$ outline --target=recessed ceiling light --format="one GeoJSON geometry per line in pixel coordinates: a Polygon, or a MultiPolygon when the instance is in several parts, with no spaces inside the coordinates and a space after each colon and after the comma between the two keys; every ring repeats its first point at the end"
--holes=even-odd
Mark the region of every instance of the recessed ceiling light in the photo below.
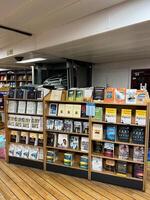
{"type": "Polygon", "coordinates": [[[28,59],[20,61],[15,62],[18,63],[23,64],[26,63],[31,63],[35,62],[42,61],[46,60],[46,58],[31,58],[33,59],[28,59]]]}

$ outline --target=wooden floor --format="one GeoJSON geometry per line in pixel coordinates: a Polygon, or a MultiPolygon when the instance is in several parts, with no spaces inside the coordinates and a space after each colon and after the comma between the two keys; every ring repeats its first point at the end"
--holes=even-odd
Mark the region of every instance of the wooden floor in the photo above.
{"type": "Polygon", "coordinates": [[[150,178],[148,179],[146,192],[142,192],[135,190],[120,187],[106,184],[92,181],[92,182],[87,180],[49,172],[45,172],[40,170],[23,167],[10,164],[6,164],[5,162],[0,160],[0,200],[150,200],[150,178]]]}

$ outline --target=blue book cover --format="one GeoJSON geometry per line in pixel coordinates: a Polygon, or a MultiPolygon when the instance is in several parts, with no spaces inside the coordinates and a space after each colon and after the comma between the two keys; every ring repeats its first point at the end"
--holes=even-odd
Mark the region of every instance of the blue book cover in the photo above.
{"type": "Polygon", "coordinates": [[[117,131],[117,127],[114,125],[107,125],[106,130],[106,138],[104,139],[108,140],[115,141],[117,131]]]}

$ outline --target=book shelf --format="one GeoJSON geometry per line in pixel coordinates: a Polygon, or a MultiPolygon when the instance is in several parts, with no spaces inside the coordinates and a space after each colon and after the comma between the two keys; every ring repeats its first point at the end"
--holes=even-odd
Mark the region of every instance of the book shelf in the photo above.
{"type": "MultiPolygon", "coordinates": [[[[81,101],[70,101],[62,99],[61,101],[55,100],[50,100],[50,93],[42,100],[28,100],[30,101],[43,103],[43,115],[33,115],[8,112],[8,102],[5,108],[6,123],[8,120],[8,114],[19,116],[18,115],[32,116],[30,117],[36,116],[43,117],[43,130],[38,131],[34,130],[30,131],[38,134],[43,134],[43,147],[37,146],[39,148],[43,148],[43,160],[33,160],[9,156],[9,145],[15,143],[10,140],[10,134],[11,130],[19,130],[16,128],[10,128],[6,125],[6,150],[7,155],[6,160],[11,163],[26,165],[32,167],[37,167],[49,171],[86,178],[90,180],[93,180],[141,190],[145,191],[145,186],[147,174],[147,153],[148,147],[149,125],[149,103],[145,104],[126,104],[95,102],[91,101],[94,105],[94,106],[102,109],[102,115],[100,120],[95,117],[87,117],[85,109],[87,102],[81,101]],[[133,130],[139,129],[144,130],[144,142],[138,143],[133,140],[133,130]],[[146,111],[146,124],[137,124],[136,119],[136,110],[146,111]],[[131,123],[122,123],[122,110],[131,110],[131,123]],[[107,108],[112,108],[116,110],[116,120],[109,121],[107,117],[106,121],[107,111],[106,113],[107,108]],[[101,125],[102,129],[101,134],[101,138],[94,138],[93,133],[93,124],[101,125]],[[135,148],[139,148],[143,149],[143,160],[135,160],[133,154],[135,148]],[[115,138],[113,139],[106,138],[107,128],[111,126],[116,128],[115,138]],[[128,157],[120,157],[119,149],[121,145],[129,148],[128,157]],[[119,131],[127,128],[130,130],[128,139],[120,139],[119,131]],[[100,159],[101,161],[101,166],[97,169],[93,167],[93,158],[100,159]],[[106,143],[115,146],[112,152],[104,150],[106,143]],[[88,123],[88,130],[83,129],[77,132],[81,124],[83,128],[83,123],[88,123]],[[140,171],[137,176],[134,170],[137,165],[143,169],[143,172],[140,171]],[[82,138],[84,138],[84,145],[88,140],[88,148],[86,151],[82,146],[82,138]],[[77,140],[76,147],[73,147],[71,141],[76,138],[77,140]],[[75,105],[80,106],[80,112],[77,107],[75,114],[74,111],[75,105]],[[96,144],[100,145],[101,149],[95,150],[96,144]],[[76,123],[74,122],[79,122],[77,130],[74,128],[76,123]],[[65,125],[66,121],[71,121],[68,126],[65,125]],[[66,105],[65,112],[60,110],[66,105]],[[124,164],[120,168],[118,167],[120,163],[124,164]],[[73,115],[78,113],[79,111],[81,115],[73,115]],[[88,166],[85,166],[85,158],[88,166]],[[143,177],[140,177],[140,173],[143,173],[143,177]],[[65,128],[69,126],[72,128],[67,129],[65,128]],[[83,158],[84,165],[81,164],[83,158]],[[64,143],[63,139],[67,140],[64,143]],[[54,110],[50,110],[54,107],[54,110]]],[[[8,99],[6,96],[5,102],[15,99],[8,99]]],[[[30,148],[32,145],[28,144],[23,145],[30,148]]],[[[31,132],[28,130],[22,129],[22,131],[31,132]]],[[[18,102],[19,98],[14,100],[18,102]]],[[[28,101],[26,98],[22,101],[28,101]]]]}

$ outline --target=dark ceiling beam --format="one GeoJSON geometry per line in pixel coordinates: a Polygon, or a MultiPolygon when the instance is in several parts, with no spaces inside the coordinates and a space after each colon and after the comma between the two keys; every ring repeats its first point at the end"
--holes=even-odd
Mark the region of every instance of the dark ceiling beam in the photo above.
{"type": "Polygon", "coordinates": [[[24,35],[28,36],[32,36],[32,34],[27,32],[16,29],[8,27],[1,25],[0,24],[0,28],[10,31],[18,33],[24,35]]]}

